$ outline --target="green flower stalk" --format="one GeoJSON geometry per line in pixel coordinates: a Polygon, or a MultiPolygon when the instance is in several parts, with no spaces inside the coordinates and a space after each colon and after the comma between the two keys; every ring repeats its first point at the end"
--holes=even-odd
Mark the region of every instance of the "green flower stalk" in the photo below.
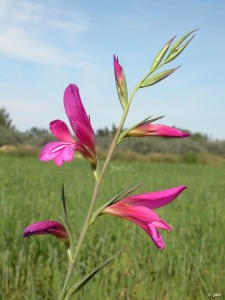
{"type": "Polygon", "coordinates": [[[148,87],[161,81],[172,74],[178,67],[172,68],[156,73],[155,72],[163,66],[176,58],[185,49],[192,39],[193,35],[188,41],[184,41],[196,30],[193,30],[185,35],[175,43],[173,44],[175,37],[169,40],[157,54],[153,61],[149,70],[146,74],[137,84],[129,96],[127,84],[124,70],[120,64],[118,57],[114,56],[113,65],[117,91],[119,100],[123,109],[122,116],[116,132],[113,138],[105,160],[102,165],[98,164],[96,146],[96,138],[88,116],[81,100],[78,87],[71,83],[66,89],[64,95],[64,107],[74,133],[75,137],[72,136],[66,124],[60,120],[55,120],[50,123],[50,130],[57,140],[46,144],[41,151],[40,156],[40,161],[46,161],[53,160],[57,166],[61,166],[64,162],[68,162],[72,161],[75,151],[79,151],[83,156],[91,165],[94,177],[95,183],[89,208],[78,239],[73,239],[75,229],[71,228],[66,207],[66,202],[63,184],[62,194],[63,212],[59,222],[48,220],[31,224],[24,230],[22,236],[27,237],[33,235],[50,234],[66,241],[67,245],[68,268],[64,283],[60,294],[58,300],[69,300],[93,278],[96,274],[110,263],[124,251],[124,249],[111,256],[74,284],[71,283],[71,278],[75,269],[83,243],[89,228],[104,214],[108,214],[134,222],[139,226],[146,231],[158,248],[164,249],[164,244],[162,238],[157,229],[171,230],[171,227],[156,214],[153,210],[167,204],[176,198],[186,187],[185,185],[180,186],[170,189],[154,192],[129,196],[130,193],[137,189],[140,185],[126,191],[120,193],[94,211],[99,195],[105,173],[114,151],[119,143],[126,140],[129,137],[160,136],[181,138],[190,136],[189,134],[165,125],[155,124],[151,124],[152,122],[161,118],[161,117],[153,119],[149,117],[128,129],[123,131],[123,129],[130,107],[135,95],[140,88],[148,87]]]}

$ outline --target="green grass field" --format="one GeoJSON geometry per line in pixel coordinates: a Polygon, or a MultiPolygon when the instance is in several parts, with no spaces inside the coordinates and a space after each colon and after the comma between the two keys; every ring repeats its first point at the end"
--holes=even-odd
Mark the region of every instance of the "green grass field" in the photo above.
{"type": "MultiPolygon", "coordinates": [[[[216,299],[225,299],[225,283],[224,234],[225,216],[224,211],[225,189],[225,177],[224,167],[217,166],[137,162],[113,161],[109,165],[98,200],[99,205],[108,200],[121,191],[143,182],[144,184],[136,193],[158,190],[186,184],[189,188],[170,205],[157,210],[158,215],[174,228],[172,232],[161,231],[166,247],[164,251],[157,249],[145,232],[130,222],[109,216],[102,217],[91,228],[80,253],[78,266],[73,279],[76,281],[113,254],[126,246],[126,251],[97,275],[78,295],[75,299],[90,300],[138,299],[145,300],[208,299],[217,293],[222,295],[216,299]]],[[[70,220],[76,230],[78,236],[87,211],[94,184],[89,165],[85,160],[76,160],[59,168],[52,163],[42,163],[33,157],[14,157],[0,156],[1,215],[0,222],[1,233],[0,246],[0,299],[31,299],[32,288],[30,266],[32,270],[38,294],[38,299],[57,299],[66,273],[67,262],[65,243],[51,236],[35,236],[25,239],[20,238],[22,231],[30,223],[47,219],[58,220],[58,213],[61,213],[61,184],[65,182],[65,190],[70,220]]]]}

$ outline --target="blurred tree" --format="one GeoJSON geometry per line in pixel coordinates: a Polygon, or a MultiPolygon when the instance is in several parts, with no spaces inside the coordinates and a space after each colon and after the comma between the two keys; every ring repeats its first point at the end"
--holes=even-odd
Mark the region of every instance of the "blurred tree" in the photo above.
{"type": "Polygon", "coordinates": [[[0,107],[0,125],[6,128],[10,129],[14,129],[16,128],[12,125],[12,121],[9,114],[3,106],[1,109],[0,107]]]}
{"type": "Polygon", "coordinates": [[[50,141],[56,140],[56,137],[49,132],[49,130],[45,129],[41,129],[36,127],[32,127],[32,128],[26,131],[25,134],[26,139],[26,143],[36,146],[42,147],[43,146],[50,141]]]}
{"type": "Polygon", "coordinates": [[[108,128],[106,127],[103,129],[98,129],[96,135],[102,137],[108,137],[110,133],[108,128]]]}
{"type": "Polygon", "coordinates": [[[41,129],[36,127],[32,127],[32,128],[26,131],[25,134],[30,138],[40,138],[41,136],[45,136],[50,134],[48,130],[46,129],[41,129]]]}

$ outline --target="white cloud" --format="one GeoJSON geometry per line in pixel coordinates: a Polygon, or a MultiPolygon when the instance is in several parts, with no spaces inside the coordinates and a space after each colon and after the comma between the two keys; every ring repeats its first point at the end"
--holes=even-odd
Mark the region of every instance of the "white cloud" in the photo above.
{"type": "Polygon", "coordinates": [[[69,66],[76,66],[81,67],[81,61],[86,59],[84,53],[77,44],[77,40],[81,34],[91,27],[83,15],[77,12],[72,16],[69,12],[66,13],[62,10],[46,7],[42,4],[24,0],[18,1],[9,1],[3,0],[0,4],[0,25],[1,29],[0,42],[0,51],[5,55],[32,62],[52,65],[69,66]],[[56,40],[60,38],[60,43],[56,40]]]}

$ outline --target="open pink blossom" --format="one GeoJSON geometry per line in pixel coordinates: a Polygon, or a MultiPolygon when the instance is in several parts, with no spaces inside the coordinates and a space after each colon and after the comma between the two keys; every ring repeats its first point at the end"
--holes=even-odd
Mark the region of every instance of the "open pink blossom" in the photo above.
{"type": "Polygon", "coordinates": [[[64,227],[61,223],[54,221],[48,220],[44,220],[46,221],[37,222],[30,225],[23,231],[22,235],[23,237],[27,237],[33,235],[37,235],[50,234],[56,236],[57,238],[65,240],[68,244],[69,240],[68,235],[65,228],[64,227]]]}
{"type": "Polygon", "coordinates": [[[45,161],[54,160],[55,164],[59,166],[65,162],[69,162],[73,159],[74,151],[79,151],[85,158],[89,160],[93,168],[96,169],[96,138],[88,116],[83,105],[79,94],[79,90],[77,86],[71,83],[66,89],[64,95],[64,108],[76,137],[76,141],[72,136],[67,126],[63,121],[59,120],[55,120],[50,123],[50,129],[52,133],[59,141],[50,142],[43,147],[40,154],[40,160],[45,161]]]}
{"type": "Polygon", "coordinates": [[[164,249],[164,243],[162,238],[160,234],[157,229],[172,230],[172,228],[164,221],[158,217],[158,215],[151,209],[156,209],[163,206],[167,204],[176,198],[187,186],[178,186],[170,189],[154,192],[129,196],[105,208],[101,213],[104,214],[109,214],[121,218],[126,219],[137,224],[139,226],[150,236],[154,243],[158,248],[164,249]]]}
{"type": "Polygon", "coordinates": [[[175,128],[164,125],[144,123],[131,130],[127,133],[127,136],[132,137],[136,137],[155,136],[167,137],[178,138],[189,137],[190,135],[189,133],[183,132],[175,128]]]}

